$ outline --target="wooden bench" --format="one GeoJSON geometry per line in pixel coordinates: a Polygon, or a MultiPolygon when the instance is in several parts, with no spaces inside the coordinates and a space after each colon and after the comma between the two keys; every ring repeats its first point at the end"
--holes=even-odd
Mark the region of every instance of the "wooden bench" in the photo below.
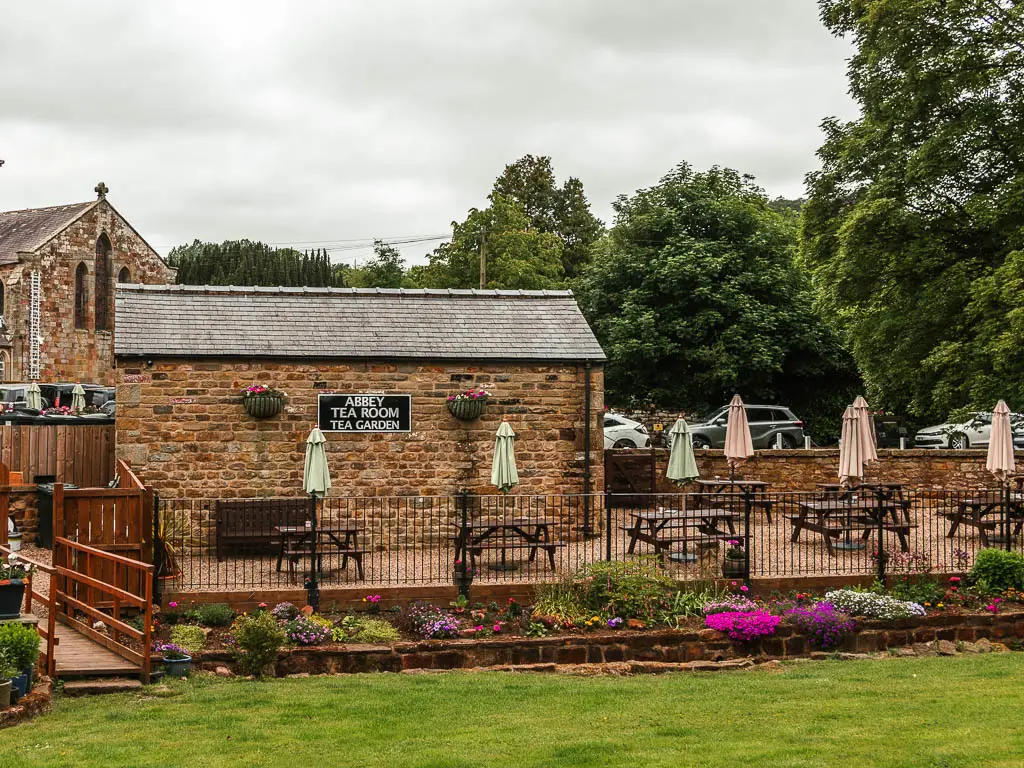
{"type": "Polygon", "coordinates": [[[278,545],[279,539],[275,527],[285,525],[304,525],[310,514],[310,500],[305,498],[288,499],[218,500],[215,505],[216,556],[218,561],[222,560],[227,547],[247,546],[270,549],[278,545]]]}
{"type": "Polygon", "coordinates": [[[566,546],[563,542],[550,542],[546,541],[528,542],[524,541],[506,542],[499,540],[486,540],[475,544],[471,542],[468,546],[470,554],[470,567],[476,570],[476,559],[486,551],[501,551],[503,562],[506,551],[525,550],[530,550],[529,562],[534,562],[538,548],[546,551],[552,569],[556,569],[555,558],[555,551],[566,546]]]}

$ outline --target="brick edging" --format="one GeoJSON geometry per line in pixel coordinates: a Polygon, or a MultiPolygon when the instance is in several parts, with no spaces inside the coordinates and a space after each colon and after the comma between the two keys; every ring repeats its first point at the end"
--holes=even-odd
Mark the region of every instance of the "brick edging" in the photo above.
{"type": "Polygon", "coordinates": [[[53,684],[50,678],[41,675],[37,680],[31,691],[20,699],[18,703],[6,709],[0,710],[0,728],[10,727],[26,721],[38,715],[48,712],[52,708],[53,690],[53,684]]]}

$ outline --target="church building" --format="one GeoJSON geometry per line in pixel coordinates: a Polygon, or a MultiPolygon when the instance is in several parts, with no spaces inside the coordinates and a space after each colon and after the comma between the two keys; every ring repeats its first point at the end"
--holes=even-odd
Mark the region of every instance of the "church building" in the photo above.
{"type": "Polygon", "coordinates": [[[32,381],[113,384],[114,290],[117,283],[165,284],[173,282],[174,271],[107,200],[107,186],[101,182],[95,189],[96,199],[88,202],[0,213],[0,381],[17,382],[32,381]]]}

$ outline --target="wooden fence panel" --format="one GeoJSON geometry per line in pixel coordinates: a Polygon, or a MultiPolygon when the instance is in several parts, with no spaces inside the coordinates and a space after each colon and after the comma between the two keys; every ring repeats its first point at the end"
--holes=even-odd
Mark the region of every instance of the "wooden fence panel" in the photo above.
{"type": "Polygon", "coordinates": [[[56,481],[86,487],[105,487],[114,476],[114,426],[110,424],[0,424],[0,461],[6,464],[10,470],[22,472],[25,483],[33,483],[36,476],[55,475],[56,481]]]}

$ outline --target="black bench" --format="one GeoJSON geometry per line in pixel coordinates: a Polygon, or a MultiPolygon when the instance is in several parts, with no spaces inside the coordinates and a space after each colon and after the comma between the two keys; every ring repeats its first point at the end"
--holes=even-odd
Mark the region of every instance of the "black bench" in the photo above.
{"type": "Polygon", "coordinates": [[[310,518],[310,500],[305,498],[288,499],[218,500],[215,505],[216,554],[218,561],[222,560],[227,547],[251,547],[272,550],[279,545],[279,537],[274,527],[288,525],[304,525],[310,518]]]}

